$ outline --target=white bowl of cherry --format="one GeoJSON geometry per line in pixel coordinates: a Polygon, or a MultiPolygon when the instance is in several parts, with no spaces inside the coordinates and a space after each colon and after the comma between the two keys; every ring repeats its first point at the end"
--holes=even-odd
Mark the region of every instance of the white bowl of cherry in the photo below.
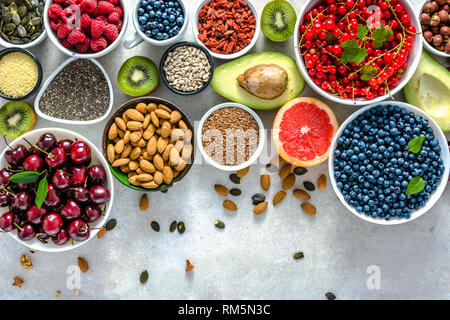
{"type": "Polygon", "coordinates": [[[113,203],[113,179],[107,163],[100,150],[86,138],[72,131],[59,128],[44,128],[31,131],[16,139],[7,146],[0,156],[0,231],[5,232],[24,245],[34,250],[52,252],[58,252],[70,250],[80,246],[95,236],[100,228],[106,223],[113,203]]]}

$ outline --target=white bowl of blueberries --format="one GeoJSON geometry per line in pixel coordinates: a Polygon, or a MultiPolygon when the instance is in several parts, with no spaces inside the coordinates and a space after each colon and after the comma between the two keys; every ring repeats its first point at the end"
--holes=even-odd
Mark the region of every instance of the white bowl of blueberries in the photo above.
{"type": "Polygon", "coordinates": [[[383,225],[395,225],[414,220],[427,212],[438,200],[444,191],[449,177],[449,148],[446,137],[435,121],[422,110],[403,102],[387,101],[367,106],[352,114],[340,127],[333,140],[331,148],[332,152],[329,159],[329,173],[333,189],[345,207],[358,217],[370,222],[383,225]]]}
{"type": "Polygon", "coordinates": [[[157,46],[165,46],[173,44],[186,30],[188,23],[188,16],[185,4],[182,0],[139,0],[132,11],[132,20],[136,32],[128,39],[124,40],[124,47],[128,49],[132,48],[144,41],[157,46]]]}

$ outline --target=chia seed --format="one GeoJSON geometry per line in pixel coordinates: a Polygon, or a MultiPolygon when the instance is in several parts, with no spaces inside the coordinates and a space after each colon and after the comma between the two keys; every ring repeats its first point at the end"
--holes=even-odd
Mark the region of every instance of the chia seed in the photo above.
{"type": "Polygon", "coordinates": [[[83,59],[77,59],[64,67],[55,77],[50,83],[44,92],[39,102],[39,107],[41,111],[49,116],[60,119],[84,121],[97,119],[105,114],[108,108],[110,101],[108,83],[102,71],[94,63],[89,60],[83,59]]]}

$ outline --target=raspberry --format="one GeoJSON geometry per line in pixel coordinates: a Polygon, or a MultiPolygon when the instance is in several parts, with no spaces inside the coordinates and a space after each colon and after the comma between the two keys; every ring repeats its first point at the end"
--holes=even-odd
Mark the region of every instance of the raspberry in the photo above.
{"type": "Polygon", "coordinates": [[[116,7],[120,4],[119,0],[107,0],[108,2],[112,4],[116,7]]]}
{"type": "Polygon", "coordinates": [[[93,39],[97,39],[103,34],[104,28],[105,27],[103,21],[93,20],[91,24],[91,35],[93,39]]]}
{"type": "Polygon", "coordinates": [[[61,22],[60,20],[50,20],[50,24],[51,28],[55,31],[57,31],[60,26],[61,22]]]}
{"type": "Polygon", "coordinates": [[[95,14],[97,9],[97,1],[95,0],[83,0],[81,3],[81,8],[82,12],[91,14],[95,14]]]}
{"type": "Polygon", "coordinates": [[[71,5],[63,10],[61,14],[61,17],[64,22],[67,23],[75,24],[76,12],[78,9],[79,11],[79,6],[75,5],[71,5]]]}
{"type": "Polygon", "coordinates": [[[104,22],[108,19],[106,17],[102,15],[98,15],[95,19],[95,20],[103,22],[104,22]]]}
{"type": "Polygon", "coordinates": [[[100,37],[100,38],[92,40],[91,41],[91,48],[94,52],[98,52],[101,51],[107,47],[107,42],[105,38],[104,37],[100,37]]]}
{"type": "Polygon", "coordinates": [[[55,0],[52,2],[59,4],[61,4],[65,2],[65,0],[55,0]]]}
{"type": "Polygon", "coordinates": [[[106,38],[112,42],[116,40],[118,36],[118,30],[116,26],[112,24],[107,24],[104,30],[104,34],[106,38]]]}
{"type": "Polygon", "coordinates": [[[76,51],[80,53],[84,53],[85,52],[89,49],[90,45],[90,40],[87,36],[84,41],[80,43],[77,43],[75,46],[76,51]]]}
{"type": "Polygon", "coordinates": [[[86,37],[82,31],[78,29],[73,29],[68,36],[67,39],[69,43],[74,44],[79,43],[84,41],[86,37]]]}
{"type": "Polygon", "coordinates": [[[65,40],[62,41],[62,45],[66,48],[70,49],[74,46],[68,42],[66,38],[65,40]]]}
{"type": "Polygon", "coordinates": [[[120,17],[118,13],[114,11],[111,13],[110,13],[107,19],[110,22],[116,24],[120,19],[120,17]]]}
{"type": "Polygon", "coordinates": [[[98,4],[97,13],[100,15],[108,15],[115,10],[114,5],[106,1],[99,1],[98,4]]]}
{"type": "Polygon", "coordinates": [[[65,39],[69,33],[70,33],[71,29],[67,24],[61,23],[58,29],[57,33],[57,37],[60,39],[65,39]]]}
{"type": "Polygon", "coordinates": [[[90,16],[86,13],[84,13],[81,15],[80,22],[80,26],[82,29],[86,29],[90,28],[92,20],[90,16]]]}
{"type": "Polygon", "coordinates": [[[58,4],[53,4],[49,6],[48,11],[48,16],[52,19],[59,19],[61,16],[63,10],[61,6],[58,4]]]}
{"type": "Polygon", "coordinates": [[[121,30],[123,25],[123,21],[121,20],[119,20],[116,24],[117,27],[119,31],[121,30]]]}
{"type": "Polygon", "coordinates": [[[65,4],[66,7],[68,7],[72,5],[76,5],[77,4],[76,0],[66,0],[64,4],[65,4]]]}
{"type": "Polygon", "coordinates": [[[117,7],[113,9],[115,10],[114,11],[118,13],[121,19],[122,18],[123,18],[124,13],[122,7],[117,7]]]}

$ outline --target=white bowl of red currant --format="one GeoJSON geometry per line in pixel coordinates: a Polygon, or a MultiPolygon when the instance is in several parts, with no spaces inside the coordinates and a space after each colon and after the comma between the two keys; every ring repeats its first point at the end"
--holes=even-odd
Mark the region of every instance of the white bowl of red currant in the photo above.
{"type": "Polygon", "coordinates": [[[95,236],[107,220],[113,203],[113,179],[105,159],[99,149],[86,138],[72,131],[59,128],[43,128],[31,131],[16,139],[5,148],[0,157],[0,231],[7,233],[22,244],[34,250],[52,252],[58,252],[70,250],[80,246],[95,236]]]}
{"type": "Polygon", "coordinates": [[[349,105],[364,105],[388,99],[401,90],[411,78],[419,63],[422,49],[421,26],[418,18],[409,2],[404,0],[346,0],[342,1],[330,0],[310,0],[303,8],[298,18],[295,30],[294,45],[297,64],[305,80],[317,93],[334,102],[349,105]]]}

